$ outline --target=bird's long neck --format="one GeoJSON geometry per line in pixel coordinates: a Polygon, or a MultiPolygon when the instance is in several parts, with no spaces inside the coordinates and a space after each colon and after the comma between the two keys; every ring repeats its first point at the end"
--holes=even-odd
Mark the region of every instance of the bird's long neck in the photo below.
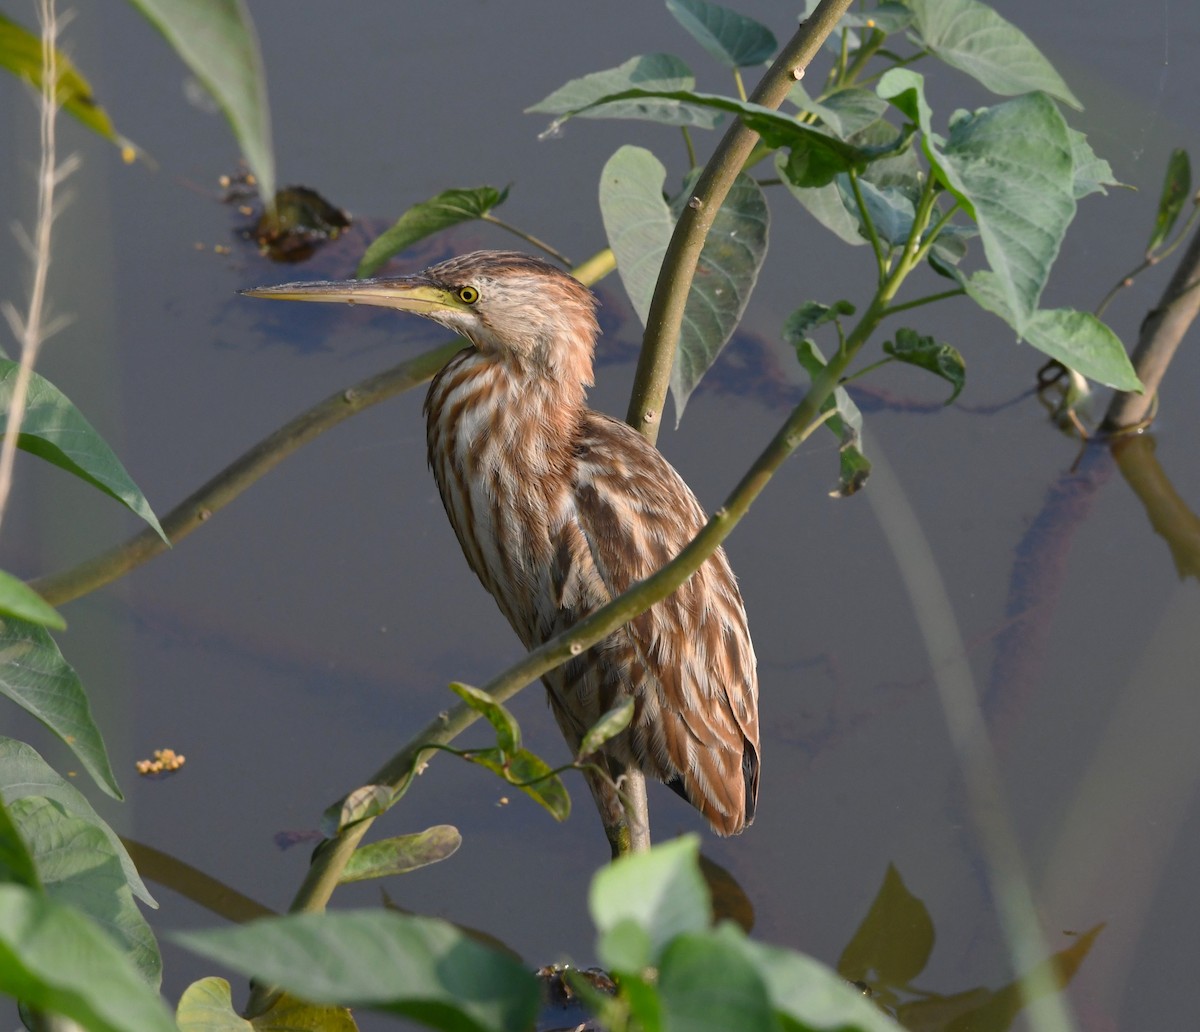
{"type": "Polygon", "coordinates": [[[476,465],[488,454],[527,475],[536,476],[561,463],[572,444],[586,401],[586,386],[576,378],[535,374],[498,356],[485,354],[471,348],[459,353],[433,380],[424,405],[428,423],[431,465],[437,451],[445,455],[456,454],[476,465]]]}
{"type": "Polygon", "coordinates": [[[541,595],[519,588],[537,582],[538,591],[550,592],[552,586],[538,581],[552,565],[555,532],[570,515],[577,435],[585,411],[583,384],[567,390],[553,380],[521,373],[496,358],[471,349],[457,355],[432,382],[426,401],[429,460],[445,508],[468,561],[528,648],[533,646],[544,631],[535,599],[541,595]]]}

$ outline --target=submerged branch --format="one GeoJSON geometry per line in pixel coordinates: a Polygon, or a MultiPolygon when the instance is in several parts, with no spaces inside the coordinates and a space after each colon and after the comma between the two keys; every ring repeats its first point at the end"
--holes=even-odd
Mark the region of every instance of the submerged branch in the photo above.
{"type": "MultiPolygon", "coordinates": [[[[172,545],[189,535],[292,452],[359,411],[425,382],[466,343],[459,339],[426,352],[395,367],[334,394],[260,441],[164,516],[160,523],[172,545]]],[[[147,528],[117,546],[70,569],[31,581],[29,585],[54,606],[79,597],[119,578],[168,548],[153,528],[147,528]]]]}

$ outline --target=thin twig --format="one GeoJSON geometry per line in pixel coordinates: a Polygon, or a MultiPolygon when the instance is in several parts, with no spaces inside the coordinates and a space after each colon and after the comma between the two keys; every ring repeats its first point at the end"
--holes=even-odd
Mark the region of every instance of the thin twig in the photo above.
{"type": "Polygon", "coordinates": [[[37,181],[37,214],[30,250],[33,272],[27,315],[22,319],[12,304],[4,304],[4,312],[20,348],[20,358],[6,421],[3,443],[0,447],[0,522],[3,518],[12,484],[12,474],[20,427],[23,422],[33,370],[38,352],[49,331],[45,320],[46,292],[51,256],[52,228],[55,216],[55,188],[76,166],[70,161],[58,168],[56,152],[56,134],[58,74],[57,53],[58,22],[53,0],[39,0],[39,18],[41,23],[42,69],[40,104],[40,135],[41,155],[37,181]]]}
{"type": "Polygon", "coordinates": [[[508,223],[489,213],[485,213],[480,217],[482,221],[488,222],[517,236],[550,256],[567,268],[571,268],[573,264],[570,259],[547,243],[532,235],[508,223]]]}

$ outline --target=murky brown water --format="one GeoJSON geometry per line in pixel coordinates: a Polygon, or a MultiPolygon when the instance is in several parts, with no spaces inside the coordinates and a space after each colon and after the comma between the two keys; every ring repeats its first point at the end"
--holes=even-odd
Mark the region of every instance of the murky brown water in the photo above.
{"type": "MultiPolygon", "coordinates": [[[[1106,921],[1069,995],[1083,1029],[1179,1027],[1198,954],[1200,817],[1195,810],[1199,588],[1180,579],[1131,488],[1102,463],[1065,482],[1078,448],[1050,427],[1034,399],[989,412],[1029,387],[1040,359],[997,322],[960,303],[924,311],[912,323],[963,348],[969,384],[957,407],[939,412],[908,404],[943,397],[936,381],[890,369],[871,382],[888,397],[867,424],[930,544],[963,638],[1050,948],[1106,921]],[[1075,504],[1046,509],[1065,490],[1075,504]]],[[[63,649],[88,686],[130,801],[104,811],[122,832],[174,853],[272,907],[285,907],[307,863],[307,846],[280,852],[275,833],[314,828],[322,807],[358,783],[448,699],[448,680],[482,681],[518,656],[517,642],[462,560],[425,467],[419,390],[356,418],[287,462],[177,549],[111,589],[68,607],[63,649]],[[166,782],[138,781],[132,763],[164,744],[188,754],[185,771],[166,782]]],[[[918,986],[945,995],[1010,981],[983,860],[911,602],[881,527],[899,501],[886,491],[834,502],[835,448],[818,439],[779,475],[728,546],[743,586],[761,665],[764,769],[760,816],[748,834],[704,849],[738,878],[758,911],[756,935],[836,962],[892,864],[932,916],[937,940],[918,986]]],[[[153,32],[122,7],[84,7],[69,32],[75,54],[124,129],[160,161],[158,173],[121,166],[112,151],[69,126],[65,141],[86,160],[58,235],[53,296],[77,321],[50,345],[41,369],[94,420],[160,512],[302,408],[438,340],[431,326],[358,311],[263,305],[235,297],[236,288],[290,277],[243,252],[213,254],[229,237],[229,215],[204,195],[237,156],[222,121],[186,103],[180,67],[153,32]]],[[[621,142],[644,143],[681,171],[683,151],[673,130],[630,124],[572,123],[562,139],[537,143],[542,121],[519,112],[570,77],[658,49],[678,52],[702,71],[701,88],[727,88],[664,12],[651,5],[419,5],[255,3],[272,92],[281,181],[304,181],[358,214],[386,217],[449,186],[515,183],[503,215],[581,259],[604,245],[594,188],[602,163],[621,142]]],[[[1043,46],[1089,109],[1072,120],[1137,192],[1086,200],[1045,303],[1089,308],[1140,255],[1169,149],[1184,145],[1200,161],[1198,15],[1190,0],[1150,6],[999,4],[1043,46]]],[[[455,858],[387,885],[398,903],[489,930],[534,962],[594,959],[584,889],[606,846],[579,783],[574,818],[564,827],[481,771],[440,758],[385,824],[392,834],[450,821],[465,837],[455,858]]],[[[661,445],[709,506],[717,505],[780,421],[800,379],[776,337],[783,318],[803,300],[861,299],[871,262],[821,233],[779,195],[766,272],[733,350],[661,445]]],[[[111,503],[25,461],[0,560],[28,576],[81,560],[136,529],[111,503]]],[[[1164,394],[1156,457],[1183,500],[1200,507],[1200,365],[1185,347],[1164,394]]],[[[623,413],[639,329],[614,278],[601,285],[605,334],[595,408],[623,413]]],[[[3,222],[23,214],[33,119],[15,87],[4,80],[3,222]]],[[[515,705],[530,746],[556,760],[565,752],[538,689],[515,705]]],[[[1161,274],[1121,297],[1109,319],[1127,341],[1166,280],[1161,274]]],[[[699,828],[699,818],[668,792],[651,791],[656,836],[699,828]]],[[[211,925],[216,920],[180,897],[159,889],[158,930],[211,925]]],[[[164,943],[168,996],[210,968],[164,943]]],[[[447,250],[510,244],[501,232],[481,227],[446,241],[447,250]]],[[[938,88],[934,110],[986,102],[984,95],[938,88]]],[[[5,730],[63,758],[8,709],[5,730]]],[[[790,5],[768,4],[753,13],[786,34],[790,5]]],[[[340,892],[345,904],[374,905],[377,885],[340,892]]],[[[16,248],[5,237],[0,268],[17,269],[16,248]]]]}

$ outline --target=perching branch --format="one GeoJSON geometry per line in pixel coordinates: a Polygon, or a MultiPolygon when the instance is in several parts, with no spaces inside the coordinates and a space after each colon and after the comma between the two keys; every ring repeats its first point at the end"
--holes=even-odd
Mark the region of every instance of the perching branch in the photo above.
{"type": "MultiPolygon", "coordinates": [[[[686,304],[705,238],[728,193],[760,137],[739,120],[734,121],[714,151],[678,221],[667,248],[651,304],[627,417],[627,422],[654,443],[657,437],[686,304]]],[[[754,103],[777,109],[850,5],[851,0],[824,0],[784,47],[749,98],[754,103]]]]}

